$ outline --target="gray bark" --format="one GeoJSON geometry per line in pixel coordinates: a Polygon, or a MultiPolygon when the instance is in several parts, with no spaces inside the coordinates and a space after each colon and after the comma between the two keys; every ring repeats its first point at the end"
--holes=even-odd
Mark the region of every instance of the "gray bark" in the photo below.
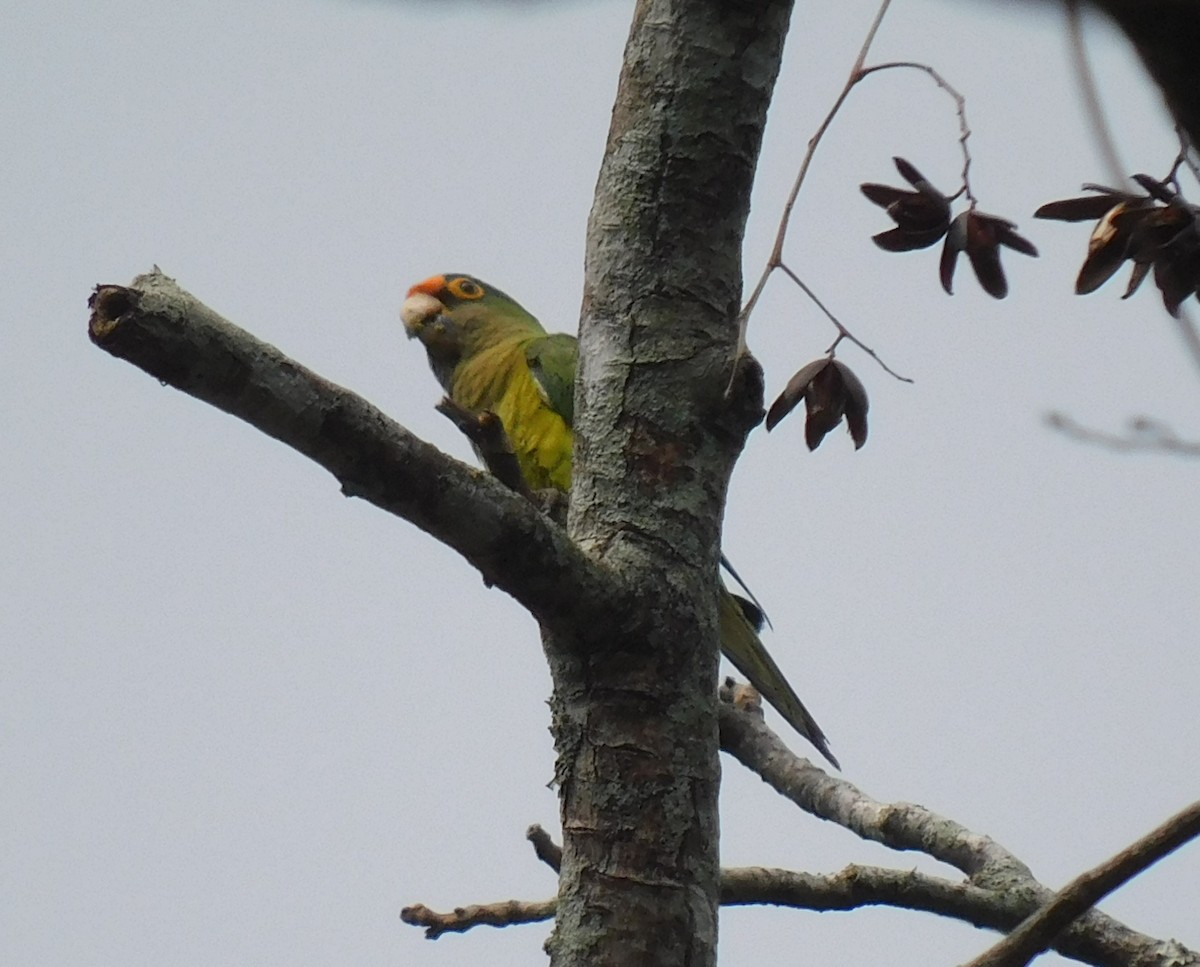
{"type": "Polygon", "coordinates": [[[779,67],[791,4],[788,0],[642,0],[635,13],[589,225],[581,326],[581,369],[576,402],[576,450],[569,530],[576,543],[641,591],[655,620],[646,624],[618,623],[612,648],[598,654],[553,634],[545,640],[556,692],[553,706],[564,843],[556,928],[548,944],[552,965],[705,965],[715,963],[719,885],[717,796],[720,776],[715,705],[718,652],[715,588],[721,520],[728,478],[749,429],[762,418],[761,381],[753,364],[733,384],[741,284],[741,244],[766,113],[779,67]]]}

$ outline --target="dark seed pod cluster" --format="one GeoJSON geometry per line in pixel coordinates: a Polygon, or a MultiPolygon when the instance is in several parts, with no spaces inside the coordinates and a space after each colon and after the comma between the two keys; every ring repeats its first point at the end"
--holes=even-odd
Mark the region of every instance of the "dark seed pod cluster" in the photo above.
{"type": "Polygon", "coordinates": [[[1132,178],[1145,191],[1145,195],[1088,183],[1082,187],[1094,194],[1046,203],[1035,212],[1035,217],[1066,221],[1096,221],[1089,240],[1087,254],[1076,281],[1075,290],[1079,295],[1093,292],[1111,278],[1127,260],[1133,265],[1123,299],[1130,297],[1152,271],[1166,310],[1177,317],[1182,303],[1190,296],[1200,296],[1200,208],[1187,203],[1174,185],[1139,173],[1132,178]]]}
{"type": "Polygon", "coordinates": [[[1037,250],[1029,241],[1017,233],[1013,222],[980,212],[973,205],[952,219],[951,198],[939,192],[910,162],[896,156],[894,163],[901,176],[912,186],[912,190],[871,183],[861,184],[860,189],[869,200],[883,208],[896,223],[896,227],[872,236],[875,243],[886,251],[900,252],[929,247],[944,239],[939,269],[940,281],[946,292],[952,294],[953,278],[959,255],[965,252],[983,289],[995,298],[1003,298],[1008,293],[1008,285],[1000,260],[1000,247],[1004,246],[1030,256],[1037,257],[1037,250]]]}
{"type": "Polygon", "coordinates": [[[813,451],[829,432],[845,419],[856,449],[861,448],[867,439],[867,413],[869,404],[865,388],[856,375],[842,362],[830,357],[824,357],[807,364],[796,373],[772,405],[766,417],[766,427],[769,432],[803,400],[807,411],[805,437],[808,448],[813,451]]]}

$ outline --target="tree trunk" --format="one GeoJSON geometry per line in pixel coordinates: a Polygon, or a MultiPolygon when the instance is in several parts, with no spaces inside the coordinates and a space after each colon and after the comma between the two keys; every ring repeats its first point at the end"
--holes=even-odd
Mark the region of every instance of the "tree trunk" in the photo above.
{"type": "Polygon", "coordinates": [[[788,0],[643,0],[636,9],[588,231],[570,531],[578,545],[638,593],[645,606],[615,620],[611,645],[600,650],[552,633],[545,639],[556,690],[553,706],[564,841],[557,923],[548,945],[553,965],[705,965],[715,963],[719,877],[717,797],[720,777],[715,702],[718,645],[715,595],[720,529],[728,478],[748,431],[762,416],[762,390],[757,366],[744,359],[733,381],[741,290],[741,245],[765,117],[779,67],[791,4],[788,0]]]}

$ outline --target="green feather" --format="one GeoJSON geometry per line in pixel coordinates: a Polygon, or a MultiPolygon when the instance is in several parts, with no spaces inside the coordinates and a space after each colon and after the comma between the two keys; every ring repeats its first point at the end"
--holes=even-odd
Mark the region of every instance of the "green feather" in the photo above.
{"type": "Polygon", "coordinates": [[[578,355],[578,343],[576,337],[563,333],[555,333],[535,340],[526,347],[526,358],[546,402],[563,417],[568,426],[573,427],[574,401],[574,386],[578,355]]]}

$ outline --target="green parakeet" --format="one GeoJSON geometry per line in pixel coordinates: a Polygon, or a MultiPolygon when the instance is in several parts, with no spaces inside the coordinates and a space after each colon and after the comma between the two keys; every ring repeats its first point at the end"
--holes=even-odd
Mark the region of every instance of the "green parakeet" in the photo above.
{"type": "MultiPolygon", "coordinates": [[[[575,336],[548,333],[536,319],[509,296],[471,276],[455,273],[435,276],[410,288],[401,311],[407,336],[421,340],[434,373],[446,394],[456,403],[475,414],[490,410],[499,418],[512,445],[526,481],[531,488],[570,490],[572,463],[574,382],[578,353],[575,336]]],[[[722,586],[718,603],[722,652],[795,730],[811,742],[834,766],[839,766],[822,732],[763,645],[755,629],[735,597],[722,586]]]]}

